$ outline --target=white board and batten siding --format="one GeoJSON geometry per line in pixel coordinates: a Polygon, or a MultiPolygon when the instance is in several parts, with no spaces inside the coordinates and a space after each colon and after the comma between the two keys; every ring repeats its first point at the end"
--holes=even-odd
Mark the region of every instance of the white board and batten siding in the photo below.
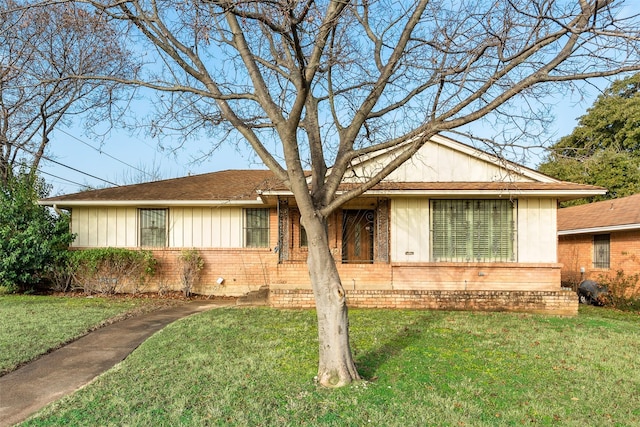
{"type": "Polygon", "coordinates": [[[492,182],[503,181],[507,182],[530,181],[522,176],[483,159],[453,149],[444,145],[433,143],[428,143],[415,155],[384,180],[394,182],[492,182]]]}
{"type": "Polygon", "coordinates": [[[137,224],[137,209],[132,207],[90,208],[77,207],[72,209],[71,214],[71,232],[77,236],[71,245],[74,247],[133,247],[137,246],[138,233],[137,224]]]}
{"type": "Polygon", "coordinates": [[[239,248],[243,246],[243,238],[242,234],[243,224],[243,210],[239,208],[196,208],[187,207],[183,208],[171,208],[169,215],[169,238],[171,247],[186,248],[198,247],[203,248],[239,248]]]}
{"type": "MultiPolygon", "coordinates": [[[[517,242],[517,263],[557,263],[557,251],[555,226],[556,222],[556,199],[538,198],[518,198],[516,238],[517,242]]],[[[391,206],[391,262],[431,262],[430,245],[430,199],[415,197],[393,199],[391,206]]]]}
{"type": "Polygon", "coordinates": [[[541,263],[557,263],[557,236],[556,232],[557,216],[557,200],[546,198],[525,198],[518,200],[518,221],[517,225],[518,245],[518,258],[519,262],[530,263],[540,262],[541,263]]]}
{"type": "MultiPolygon", "coordinates": [[[[181,207],[179,208],[169,208],[168,213],[168,246],[174,248],[189,248],[193,247],[208,248],[240,248],[243,244],[242,232],[243,228],[243,208],[217,207],[181,207]]],[[[137,247],[139,239],[139,221],[138,208],[132,207],[93,208],[76,207],[72,209],[71,218],[71,230],[77,237],[71,246],[75,247],[137,247]]]]}
{"type": "MultiPolygon", "coordinates": [[[[505,162],[500,159],[451,140],[440,138],[426,143],[416,154],[388,176],[384,181],[393,182],[528,182],[534,180],[520,171],[517,165],[505,162]]],[[[353,166],[353,175],[345,177],[345,181],[357,182],[364,177],[371,176],[384,167],[390,159],[394,157],[394,153],[390,152],[379,156],[375,156],[353,166]]]]}
{"type": "Polygon", "coordinates": [[[393,199],[391,203],[391,261],[400,262],[430,262],[429,199],[423,198],[403,198],[401,199],[393,199]]]}

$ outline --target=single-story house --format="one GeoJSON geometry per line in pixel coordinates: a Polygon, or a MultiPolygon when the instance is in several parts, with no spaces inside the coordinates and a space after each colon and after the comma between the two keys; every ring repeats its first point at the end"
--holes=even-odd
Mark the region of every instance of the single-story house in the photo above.
{"type": "Polygon", "coordinates": [[[575,285],[585,279],[597,281],[604,277],[614,278],[618,271],[623,271],[626,276],[640,274],[640,193],[632,196],[559,209],[558,214],[558,223],[559,261],[563,264],[562,273],[562,281],[568,285],[575,285]]]}
{"type": "MultiPolygon", "coordinates": [[[[417,154],[379,184],[332,215],[326,232],[351,306],[511,310],[521,310],[572,314],[578,311],[576,294],[562,289],[557,254],[556,218],[558,202],[605,193],[604,188],[559,181],[523,166],[515,164],[446,137],[435,136],[417,154]]],[[[175,262],[184,248],[196,248],[205,260],[204,274],[194,293],[237,296],[268,288],[270,303],[275,306],[302,307],[314,305],[306,263],[306,237],[292,193],[268,170],[229,170],[193,176],[90,191],[43,199],[42,204],[71,211],[71,231],[76,234],[73,249],[104,247],[150,248],[160,262],[156,282],[180,287],[175,262]]],[[[359,178],[385,163],[393,153],[392,149],[361,160],[344,180],[344,186],[357,184],[359,178]]]]}

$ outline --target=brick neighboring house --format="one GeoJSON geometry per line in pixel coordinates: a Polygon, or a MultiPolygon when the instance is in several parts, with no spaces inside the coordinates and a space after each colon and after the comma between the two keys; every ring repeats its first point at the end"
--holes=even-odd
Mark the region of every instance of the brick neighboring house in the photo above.
{"type": "Polygon", "coordinates": [[[621,270],[626,275],[640,274],[640,193],[632,196],[572,207],[558,209],[558,257],[562,265],[562,282],[573,286],[585,279],[598,280],[602,277],[613,277],[621,270]]]}
{"type": "MultiPolygon", "coordinates": [[[[329,241],[351,306],[505,310],[576,314],[578,297],[572,292],[561,289],[557,256],[556,215],[558,202],[605,193],[600,187],[563,182],[445,137],[436,136],[408,161],[378,185],[332,214],[328,221],[329,241]]],[[[204,274],[193,293],[238,296],[266,288],[273,307],[310,307],[315,306],[306,264],[307,244],[293,195],[271,172],[262,170],[234,170],[78,193],[45,199],[39,203],[71,211],[71,231],[77,235],[72,248],[119,247],[152,249],[160,264],[152,289],[169,285],[179,290],[177,259],[184,248],[197,248],[205,260],[204,274]]],[[[389,149],[360,160],[345,177],[343,186],[352,186],[385,165],[395,153],[389,149]]]]}

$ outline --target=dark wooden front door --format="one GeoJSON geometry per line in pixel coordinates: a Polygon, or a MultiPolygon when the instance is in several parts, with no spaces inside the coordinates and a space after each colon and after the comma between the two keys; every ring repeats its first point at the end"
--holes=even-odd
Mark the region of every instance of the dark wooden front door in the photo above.
{"type": "Polygon", "coordinates": [[[342,258],[343,263],[373,263],[374,210],[344,210],[343,215],[342,258]]]}

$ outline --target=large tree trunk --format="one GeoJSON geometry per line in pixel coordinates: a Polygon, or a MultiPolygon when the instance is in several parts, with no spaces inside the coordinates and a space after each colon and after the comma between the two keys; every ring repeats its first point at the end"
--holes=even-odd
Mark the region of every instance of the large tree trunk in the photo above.
{"type": "Polygon", "coordinates": [[[324,387],[340,387],[346,385],[359,378],[352,355],[349,342],[349,335],[348,312],[345,292],[340,280],[335,261],[331,253],[323,221],[316,218],[305,226],[309,244],[309,249],[307,262],[316,303],[318,323],[319,353],[318,382],[324,387]]]}

